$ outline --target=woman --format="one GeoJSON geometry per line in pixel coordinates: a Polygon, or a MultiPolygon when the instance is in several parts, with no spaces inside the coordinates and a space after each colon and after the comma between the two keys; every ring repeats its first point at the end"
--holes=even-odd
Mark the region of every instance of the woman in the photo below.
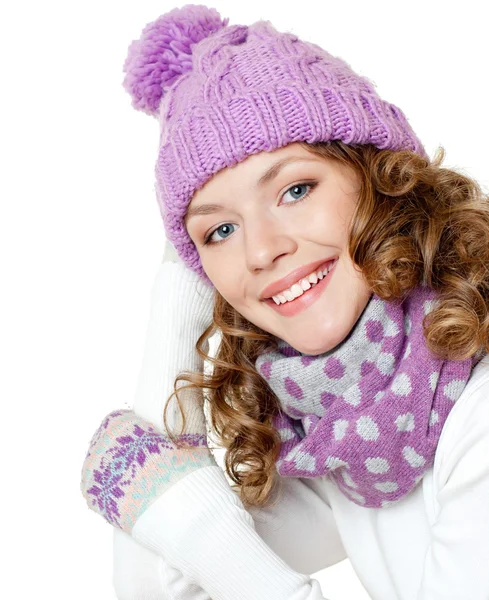
{"type": "Polygon", "coordinates": [[[115,411],[106,417],[93,437],[83,468],[82,491],[90,506],[115,527],[115,582],[118,598],[316,599],[328,594],[308,575],[348,557],[373,600],[488,598],[487,570],[489,530],[489,360],[489,201],[475,181],[441,166],[443,152],[431,162],[401,110],[379,98],[371,82],[359,76],[342,60],[261,20],[250,27],[229,25],[211,8],[189,5],[161,16],[131,45],[125,67],[125,87],[132,94],[134,106],[159,118],[162,130],[156,172],[158,199],[168,238],[178,257],[166,255],[155,282],[143,369],[133,410],[115,411]],[[225,464],[234,492],[207,445],[203,407],[204,389],[208,395],[211,430],[226,449],[225,464]],[[220,337],[215,359],[208,355],[208,339],[216,332],[220,337]],[[213,373],[202,372],[206,357],[213,365],[213,373]]]}

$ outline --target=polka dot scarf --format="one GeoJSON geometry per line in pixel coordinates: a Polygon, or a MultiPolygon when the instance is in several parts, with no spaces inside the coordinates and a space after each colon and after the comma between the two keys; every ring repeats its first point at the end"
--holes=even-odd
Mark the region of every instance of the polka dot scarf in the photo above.
{"type": "Polygon", "coordinates": [[[348,337],[333,349],[318,356],[303,355],[281,339],[277,351],[260,354],[255,364],[258,371],[265,379],[280,401],[281,412],[273,422],[283,439],[276,467],[280,475],[288,477],[316,477],[328,475],[348,498],[363,507],[384,507],[396,503],[416,487],[426,471],[433,464],[437,443],[447,416],[462,392],[473,368],[481,358],[480,354],[462,361],[439,360],[426,348],[423,332],[423,319],[438,302],[435,291],[420,285],[402,302],[387,302],[373,294],[348,337]]]}

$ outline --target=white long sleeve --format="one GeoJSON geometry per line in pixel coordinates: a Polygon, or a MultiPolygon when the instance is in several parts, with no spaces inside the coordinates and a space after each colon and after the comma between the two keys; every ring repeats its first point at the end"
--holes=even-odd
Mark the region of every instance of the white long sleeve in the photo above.
{"type": "Polygon", "coordinates": [[[293,570],[266,545],[256,533],[252,517],[244,508],[238,497],[231,489],[220,467],[210,466],[195,471],[169,489],[164,495],[157,499],[137,521],[132,532],[134,539],[161,555],[172,565],[207,591],[213,600],[325,600],[318,581],[293,570]]]}
{"type": "Polygon", "coordinates": [[[253,507],[248,510],[254,521],[256,531],[271,549],[291,567],[298,572],[312,575],[347,558],[337,527],[333,512],[326,499],[316,492],[316,482],[306,478],[282,478],[282,491],[279,499],[274,506],[261,508],[253,507]]]}
{"type": "Polygon", "coordinates": [[[438,509],[437,517],[431,529],[431,543],[426,555],[420,590],[416,600],[459,600],[467,597],[473,600],[487,600],[489,596],[489,392],[489,378],[485,377],[471,395],[463,398],[463,404],[454,407],[447,428],[442,434],[435,462],[435,469],[438,509]]]}
{"type": "Polygon", "coordinates": [[[203,362],[195,350],[195,345],[202,332],[199,327],[203,314],[207,309],[205,303],[196,297],[196,292],[188,294],[188,286],[198,285],[197,295],[208,297],[212,292],[201,283],[195,283],[196,275],[187,269],[182,273],[181,269],[168,270],[168,263],[160,263],[151,291],[150,314],[146,335],[142,365],[139,375],[133,406],[134,413],[150,422],[160,431],[164,430],[163,411],[166,403],[173,390],[174,381],[177,374],[184,370],[197,371],[203,369],[203,362]]]}
{"type": "MultiPolygon", "coordinates": [[[[267,545],[292,568],[300,573],[313,574],[346,558],[346,554],[341,541],[331,509],[325,500],[313,489],[314,483],[310,479],[284,478],[282,493],[274,506],[261,508],[253,507],[248,511],[254,520],[256,532],[267,545]]],[[[210,596],[185,577],[178,577],[178,573],[171,573],[172,579],[169,583],[163,572],[170,569],[167,561],[141,544],[121,530],[114,528],[114,586],[119,600],[170,600],[209,600],[210,596]]]]}
{"type": "MultiPolygon", "coordinates": [[[[202,469],[201,477],[195,477],[192,472],[153,503],[166,511],[171,511],[173,529],[169,529],[159,517],[157,506],[133,529],[133,538],[161,555],[162,543],[173,545],[172,559],[176,562],[183,552],[186,557],[186,572],[190,574],[206,571],[201,583],[214,599],[238,598],[236,588],[238,584],[243,598],[279,598],[283,600],[316,599],[323,598],[318,582],[310,579],[307,575],[295,571],[265,543],[255,529],[253,518],[244,509],[239,499],[229,486],[221,469],[216,466],[202,469]],[[255,584],[254,572],[265,573],[264,577],[268,583],[259,591],[255,584]],[[223,553],[229,558],[235,557],[235,561],[226,566],[215,559],[223,553]],[[188,544],[195,548],[201,547],[207,551],[193,554],[193,560],[189,561],[188,544]],[[210,557],[215,570],[205,569],[202,560],[210,557]],[[251,572],[238,566],[243,560],[248,561],[251,572]],[[215,545],[215,551],[209,553],[209,538],[215,545]],[[149,522],[151,535],[147,535],[144,524],[149,522]],[[185,505],[178,499],[180,494],[188,501],[185,505]],[[168,506],[176,498],[176,507],[168,506]],[[190,521],[195,524],[191,529],[187,528],[190,521]],[[270,595],[273,588],[278,596],[270,595]],[[217,502],[220,510],[214,510],[217,502]],[[236,539],[243,541],[237,546],[236,539]],[[246,587],[253,584],[252,589],[246,587]]],[[[174,288],[162,285],[160,268],[152,289],[150,321],[148,327],[142,367],[137,388],[134,411],[161,429],[164,404],[172,390],[177,367],[194,369],[196,365],[184,366],[181,360],[177,364],[175,356],[191,356],[199,331],[183,339],[178,325],[165,319],[164,305],[178,301],[174,288]]],[[[331,552],[315,552],[313,544],[302,543],[303,553],[292,552],[285,540],[274,535],[276,549],[283,552],[287,558],[309,572],[322,568],[324,561],[344,558],[344,552],[329,508],[310,490],[304,486],[303,494],[316,501],[317,513],[325,516],[331,530],[331,552]],[[324,514],[319,505],[325,508],[324,514]]],[[[283,525],[289,523],[294,514],[281,519],[282,525],[275,531],[268,514],[259,522],[263,532],[281,532],[283,525]]],[[[115,545],[125,543],[122,536],[114,536],[114,555],[121,565],[123,552],[115,545]]],[[[308,530],[317,534],[319,530],[311,522],[303,530],[298,522],[297,529],[302,531],[304,541],[308,530]]],[[[325,549],[324,536],[328,533],[321,530],[321,550],[325,549]]],[[[120,581],[119,575],[114,572],[114,580],[120,581]]]]}
{"type": "MultiPolygon", "coordinates": [[[[313,574],[346,558],[346,554],[340,539],[330,507],[311,487],[311,479],[283,478],[283,491],[274,506],[262,508],[253,507],[248,512],[252,515],[258,535],[271,549],[291,567],[301,573],[313,574]]],[[[167,561],[141,544],[121,530],[114,529],[114,584],[119,600],[203,600],[209,600],[209,596],[185,577],[178,578],[178,573],[172,573],[172,581],[168,583],[162,573],[169,568],[167,561]]],[[[223,569],[230,569],[226,565],[222,564],[223,569]]],[[[191,493],[190,488],[186,493],[191,493]]]]}
{"type": "Polygon", "coordinates": [[[189,580],[176,569],[172,568],[162,557],[140,544],[127,533],[120,529],[114,527],[113,560],[114,567],[112,583],[118,600],[211,600],[209,594],[199,586],[189,580]]]}

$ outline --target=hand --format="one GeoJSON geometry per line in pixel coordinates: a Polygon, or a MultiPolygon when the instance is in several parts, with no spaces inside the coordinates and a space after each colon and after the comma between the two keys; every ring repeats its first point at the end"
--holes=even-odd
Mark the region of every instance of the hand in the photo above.
{"type": "MultiPolygon", "coordinates": [[[[113,411],[103,421],[93,436],[83,465],[81,490],[90,508],[101,515],[110,523],[129,533],[138,517],[162,494],[177,481],[199,468],[217,465],[207,445],[207,434],[201,389],[179,390],[178,394],[185,419],[185,428],[177,439],[189,445],[191,449],[179,449],[170,439],[163,421],[163,410],[173,389],[174,378],[184,370],[203,372],[203,362],[194,348],[199,336],[212,322],[214,290],[184,265],[168,242],[153,286],[151,310],[144,360],[133,409],[113,411]]],[[[181,412],[176,399],[172,397],[166,414],[168,426],[173,433],[182,430],[181,412]]]]}

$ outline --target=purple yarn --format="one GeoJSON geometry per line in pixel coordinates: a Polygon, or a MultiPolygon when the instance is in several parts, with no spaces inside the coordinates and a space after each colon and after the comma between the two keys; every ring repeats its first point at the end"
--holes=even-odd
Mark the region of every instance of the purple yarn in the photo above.
{"type": "Polygon", "coordinates": [[[217,10],[201,5],[186,5],[163,15],[145,27],[139,40],[131,42],[124,69],[127,74],[123,86],[132,95],[134,107],[154,116],[159,115],[160,131],[159,152],[155,167],[156,194],[167,237],[187,266],[201,277],[207,284],[212,285],[202,267],[197,249],[188,234],[183,220],[193,194],[220,170],[232,166],[261,151],[269,152],[295,142],[315,143],[338,139],[347,144],[371,144],[381,149],[409,150],[429,158],[400,108],[381,99],[370,80],[355,73],[343,59],[333,56],[317,45],[301,40],[291,32],[279,33],[269,21],[260,20],[250,26],[228,25],[228,19],[221,20],[217,10]]]}
{"type": "Polygon", "coordinates": [[[146,25],[139,40],[134,40],[129,47],[128,54],[122,69],[126,74],[122,85],[133,98],[132,107],[157,117],[161,99],[168,88],[184,74],[192,71],[192,49],[195,44],[227,25],[229,19],[221,20],[219,13],[214,9],[196,5],[187,5],[181,8],[176,8],[161,16],[157,20],[146,25]]]}
{"type": "Polygon", "coordinates": [[[426,346],[422,322],[438,301],[438,293],[420,285],[401,303],[384,301],[374,294],[348,337],[335,348],[319,356],[305,356],[280,339],[278,350],[261,354],[254,364],[280,401],[281,411],[273,421],[282,441],[276,468],[282,477],[314,477],[329,476],[349,499],[364,507],[385,507],[397,502],[413,490],[433,463],[437,445],[445,421],[464,388],[474,367],[482,357],[480,353],[465,360],[442,360],[433,355],[426,346]]]}

